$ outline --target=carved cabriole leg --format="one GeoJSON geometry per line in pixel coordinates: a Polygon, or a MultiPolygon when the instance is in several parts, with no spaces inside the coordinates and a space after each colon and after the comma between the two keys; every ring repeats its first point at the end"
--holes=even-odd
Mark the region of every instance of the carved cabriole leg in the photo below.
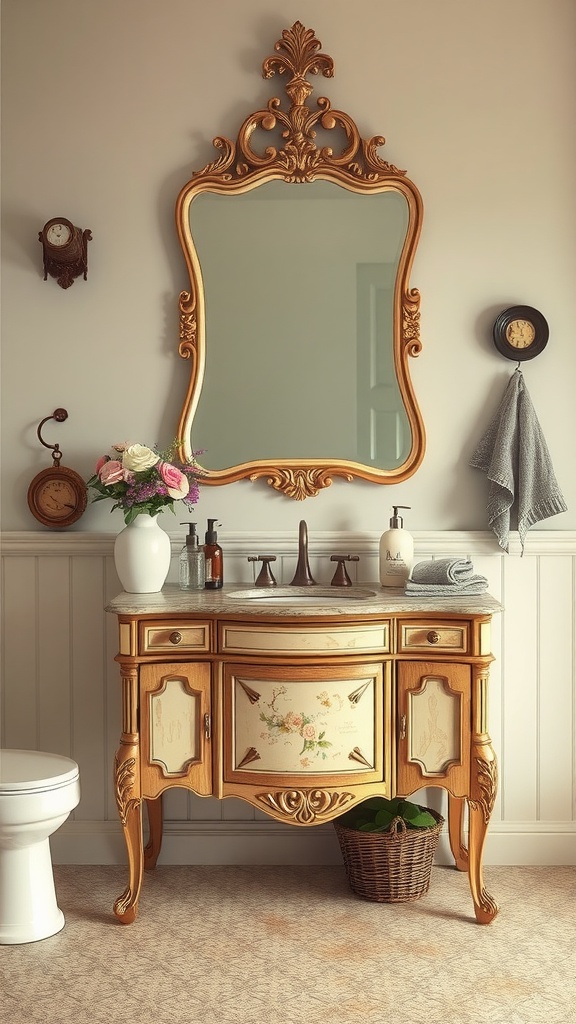
{"type": "Polygon", "coordinates": [[[487,696],[488,668],[475,667],[473,673],[474,699],[473,703],[474,713],[471,758],[471,774],[469,808],[469,879],[477,921],[482,924],[489,924],[498,912],[497,903],[484,887],[482,865],[482,855],[488,827],[495,801],[497,790],[497,761],[487,729],[487,696]]]}
{"type": "Polygon", "coordinates": [[[163,830],[163,819],[162,796],[160,796],[155,799],[146,799],[146,803],[149,826],[149,839],[144,851],[144,869],[149,870],[155,868],[160,851],[162,842],[163,830]]]}
{"type": "Polygon", "coordinates": [[[129,884],[114,904],[114,912],[123,924],[131,924],[136,916],[138,899],[142,882],[143,866],[143,847],[138,727],[138,675],[137,668],[122,665],[122,707],[123,729],[115,761],[115,792],[119,815],[127,847],[129,870],[129,884]]]}
{"type": "Polygon", "coordinates": [[[449,793],[448,796],[448,827],[450,846],[455,862],[456,868],[460,871],[468,871],[469,863],[468,851],[463,841],[463,831],[464,813],[466,802],[465,797],[456,797],[449,793]]]}

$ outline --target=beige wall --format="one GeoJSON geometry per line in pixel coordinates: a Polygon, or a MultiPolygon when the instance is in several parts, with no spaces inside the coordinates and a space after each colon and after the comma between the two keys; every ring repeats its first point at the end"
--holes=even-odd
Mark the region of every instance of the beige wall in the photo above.
{"type": "MultiPolygon", "coordinates": [[[[385,526],[392,501],[413,506],[407,522],[414,529],[485,529],[484,478],[466,462],[514,367],[497,354],[490,340],[491,319],[505,306],[523,301],[542,310],[551,324],[551,341],[543,354],[524,371],[570,511],[542,524],[544,530],[571,530],[576,526],[576,480],[573,455],[565,441],[576,436],[574,302],[576,274],[573,105],[576,10],[572,0],[364,0],[356,5],[347,0],[219,0],[3,0],[3,34],[2,529],[33,530],[38,526],[25,505],[28,481],[49,459],[35,438],[37,422],[63,404],[70,418],[51,432],[64,451],[64,462],[88,476],[96,458],[116,439],[166,443],[173,437],[188,367],[177,355],[177,295],[187,282],[173,224],[173,203],[182,184],[213,155],[211,140],[217,133],[234,137],[245,114],[282,90],[277,80],[263,82],[259,67],[283,28],[298,19],[314,29],[335,62],[335,79],[322,85],[334,105],[351,113],[365,136],[381,132],[388,141],[383,155],[406,169],[423,193],[426,222],[411,281],[422,292],[422,353],[411,369],[428,431],[428,450],[422,469],[404,485],[387,489],[339,481],[304,507],[310,528],[377,530],[385,526]],[[88,282],[78,280],[66,293],[42,276],[38,229],[55,214],[91,229],[88,282]]],[[[228,530],[292,529],[303,509],[259,483],[204,490],[197,517],[218,516],[228,530]]],[[[118,530],[122,519],[102,505],[90,507],[77,530],[118,530]]]]}
{"type": "MultiPolygon", "coordinates": [[[[283,89],[260,78],[260,66],[283,29],[298,19],[314,29],[335,62],[335,78],[323,86],[333,105],[352,114],[364,135],[385,134],[385,158],[405,168],[424,196],[425,223],[411,281],[422,292],[422,354],[411,366],[428,433],[428,453],[418,473],[404,485],[387,489],[340,481],[303,506],[278,495],[263,483],[204,489],[196,516],[222,519],[228,581],[246,579],[246,553],[281,547],[292,558],[299,517],[308,519],[312,547],[341,535],[362,553],[362,573],[376,565],[377,541],[393,502],[409,505],[419,556],[469,554],[507,608],[495,622],[490,718],[503,781],[487,849],[492,862],[564,863],[573,860],[575,729],[574,596],[576,538],[574,282],[576,278],[574,93],[576,6],[569,0],[251,0],[3,0],[2,277],[2,429],[3,629],[0,743],[68,752],[81,763],[83,804],[57,839],[63,859],[115,860],[124,857],[109,777],[120,724],[115,625],[101,608],[118,586],[111,560],[113,534],[122,526],[122,516],[96,504],[68,534],[48,533],[34,521],[25,504],[29,479],[50,460],[35,438],[38,421],[62,404],[70,419],[45,434],[64,449],[64,461],[88,477],[96,459],[116,439],[167,443],[174,433],[189,371],[177,355],[177,295],[187,282],[173,223],[174,199],[193,171],[215,155],[210,141],[217,133],[234,137],[245,115],[283,89]],[[491,322],[500,309],[520,301],[538,307],[550,321],[551,339],[543,355],[523,369],[570,510],[534,531],[524,559],[499,552],[486,528],[484,479],[466,463],[514,368],[491,345],[491,322]],[[92,230],[88,278],[65,292],[43,279],[39,228],[57,214],[92,230]]],[[[239,802],[201,801],[183,792],[170,795],[167,857],[261,860],[265,826],[268,858],[286,856],[286,837],[270,838],[275,825],[239,802]],[[203,840],[190,851],[188,824],[203,840]]],[[[325,857],[306,835],[294,858],[325,857]]],[[[171,516],[164,518],[176,556],[183,530],[171,516]]]]}

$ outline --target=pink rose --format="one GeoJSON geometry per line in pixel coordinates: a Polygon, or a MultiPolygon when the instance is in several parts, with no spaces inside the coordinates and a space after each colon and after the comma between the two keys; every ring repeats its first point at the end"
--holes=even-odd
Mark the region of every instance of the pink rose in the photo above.
{"type": "Polygon", "coordinates": [[[189,482],[186,476],[178,469],[169,463],[161,461],[157,464],[158,471],[167,488],[169,496],[175,499],[180,499],[185,497],[189,491],[189,482]]]}
{"type": "Polygon", "coordinates": [[[96,464],[95,473],[99,474],[101,469],[110,459],[109,455],[105,455],[98,460],[96,464]]]}
{"type": "Polygon", "coordinates": [[[316,734],[316,730],[314,724],[306,724],[302,730],[302,734],[303,738],[309,741],[314,741],[316,734]]]}
{"type": "Polygon", "coordinates": [[[108,460],[101,467],[98,473],[101,483],[107,486],[123,481],[123,468],[121,463],[116,460],[108,460]]]}

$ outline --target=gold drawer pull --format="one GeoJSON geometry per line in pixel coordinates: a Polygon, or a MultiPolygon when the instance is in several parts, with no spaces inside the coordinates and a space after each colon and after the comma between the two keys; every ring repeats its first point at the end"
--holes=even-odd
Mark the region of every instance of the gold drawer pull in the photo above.
{"type": "Polygon", "coordinates": [[[169,636],[169,641],[174,645],[180,644],[183,638],[181,633],[178,631],[173,631],[169,636]]]}
{"type": "Polygon", "coordinates": [[[439,633],[435,630],[430,630],[427,634],[427,639],[430,644],[437,644],[440,639],[439,633]]]}
{"type": "Polygon", "coordinates": [[[400,734],[399,736],[400,740],[405,740],[406,736],[406,715],[402,715],[400,719],[400,734]]]}

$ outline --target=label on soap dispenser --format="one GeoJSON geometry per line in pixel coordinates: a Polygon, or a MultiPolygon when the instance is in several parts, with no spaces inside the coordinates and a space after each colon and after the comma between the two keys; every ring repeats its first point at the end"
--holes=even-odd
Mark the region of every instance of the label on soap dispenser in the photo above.
{"type": "Polygon", "coordinates": [[[401,529],[391,529],[383,534],[380,543],[380,581],[383,586],[399,587],[403,585],[410,575],[413,563],[413,541],[411,536],[408,532],[401,529]]]}
{"type": "Polygon", "coordinates": [[[394,556],[389,550],[386,551],[385,560],[386,563],[385,570],[387,574],[396,575],[404,575],[409,567],[399,551],[394,556]]]}

